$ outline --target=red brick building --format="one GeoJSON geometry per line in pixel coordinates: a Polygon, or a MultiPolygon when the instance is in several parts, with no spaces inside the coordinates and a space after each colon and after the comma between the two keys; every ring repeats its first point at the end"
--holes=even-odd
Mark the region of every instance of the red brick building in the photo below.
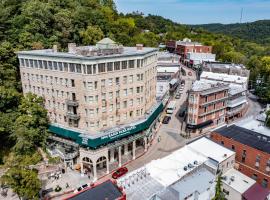
{"type": "Polygon", "coordinates": [[[212,46],[207,46],[203,45],[200,43],[196,42],[192,42],[190,39],[186,38],[181,41],[170,40],[166,42],[166,47],[168,51],[172,53],[176,53],[181,56],[181,61],[184,62],[184,61],[187,57],[187,53],[191,52],[196,53],[212,53],[212,46]]]}
{"type": "Polygon", "coordinates": [[[270,188],[270,137],[245,128],[234,125],[229,126],[225,126],[212,132],[210,137],[215,141],[236,152],[236,168],[243,173],[248,176],[255,180],[264,187],[270,188]]]}
{"type": "Polygon", "coordinates": [[[205,46],[199,43],[193,42],[184,42],[177,44],[176,49],[176,53],[181,56],[181,61],[184,62],[187,57],[187,55],[189,52],[198,53],[212,53],[212,46],[205,46]]]}
{"type": "Polygon", "coordinates": [[[226,110],[228,95],[229,85],[224,83],[205,81],[202,80],[194,82],[192,88],[189,92],[188,103],[187,126],[187,131],[194,133],[203,133],[207,131],[211,128],[218,126],[225,123],[225,118],[226,110]]]}

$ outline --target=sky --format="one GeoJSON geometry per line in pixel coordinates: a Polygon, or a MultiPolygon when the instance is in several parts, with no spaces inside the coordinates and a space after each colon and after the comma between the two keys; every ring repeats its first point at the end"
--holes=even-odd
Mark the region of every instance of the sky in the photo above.
{"type": "Polygon", "coordinates": [[[134,11],[139,11],[145,14],[149,14],[160,15],[164,17],[183,24],[196,24],[219,23],[227,24],[230,23],[236,23],[240,21],[241,9],[243,8],[242,22],[249,22],[258,20],[263,19],[270,19],[270,0],[115,0],[116,5],[119,12],[128,13],[134,11]]]}

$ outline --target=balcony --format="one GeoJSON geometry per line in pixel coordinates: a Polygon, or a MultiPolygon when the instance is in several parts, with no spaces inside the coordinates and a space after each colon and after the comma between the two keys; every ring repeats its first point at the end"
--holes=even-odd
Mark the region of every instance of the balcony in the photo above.
{"type": "Polygon", "coordinates": [[[216,112],[221,110],[226,109],[226,106],[225,106],[211,110],[201,113],[199,113],[199,115],[200,117],[206,115],[216,112]]]}
{"type": "Polygon", "coordinates": [[[72,112],[67,112],[66,117],[67,115],[67,118],[74,120],[79,120],[80,118],[81,117],[77,114],[71,113],[72,112]]]}
{"type": "Polygon", "coordinates": [[[246,96],[241,96],[241,97],[231,100],[229,100],[227,106],[230,107],[235,107],[247,102],[247,100],[246,96]]]}
{"type": "Polygon", "coordinates": [[[238,107],[240,108],[232,109],[227,111],[227,116],[229,117],[234,115],[240,112],[244,109],[245,106],[241,105],[243,106],[238,107]]]}
{"type": "Polygon", "coordinates": [[[202,102],[200,105],[200,107],[204,107],[210,104],[221,102],[229,98],[226,96],[225,97],[217,99],[211,100],[213,101],[202,102]]]}
{"type": "Polygon", "coordinates": [[[68,100],[70,99],[66,100],[66,104],[69,106],[71,106],[75,107],[79,106],[79,102],[76,100],[68,100]]]}

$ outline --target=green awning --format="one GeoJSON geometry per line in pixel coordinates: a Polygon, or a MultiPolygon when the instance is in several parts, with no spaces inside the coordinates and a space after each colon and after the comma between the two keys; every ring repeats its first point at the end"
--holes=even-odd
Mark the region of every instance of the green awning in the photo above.
{"type": "Polygon", "coordinates": [[[111,132],[106,135],[96,138],[91,138],[91,135],[84,134],[65,128],[61,127],[51,124],[49,127],[49,131],[61,137],[62,137],[73,140],[74,141],[80,145],[92,148],[97,148],[98,146],[105,145],[120,139],[142,131],[148,129],[154,121],[162,111],[164,107],[162,103],[160,103],[153,112],[149,115],[147,119],[135,125],[129,126],[124,127],[117,131],[111,132]]]}

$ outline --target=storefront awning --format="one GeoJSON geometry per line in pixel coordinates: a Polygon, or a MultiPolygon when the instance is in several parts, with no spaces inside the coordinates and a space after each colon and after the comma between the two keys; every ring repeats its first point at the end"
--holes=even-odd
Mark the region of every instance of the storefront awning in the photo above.
{"type": "Polygon", "coordinates": [[[212,124],[213,122],[213,120],[210,120],[206,121],[200,124],[195,125],[187,124],[187,128],[190,129],[194,130],[195,129],[199,129],[204,128],[212,124]]]}

